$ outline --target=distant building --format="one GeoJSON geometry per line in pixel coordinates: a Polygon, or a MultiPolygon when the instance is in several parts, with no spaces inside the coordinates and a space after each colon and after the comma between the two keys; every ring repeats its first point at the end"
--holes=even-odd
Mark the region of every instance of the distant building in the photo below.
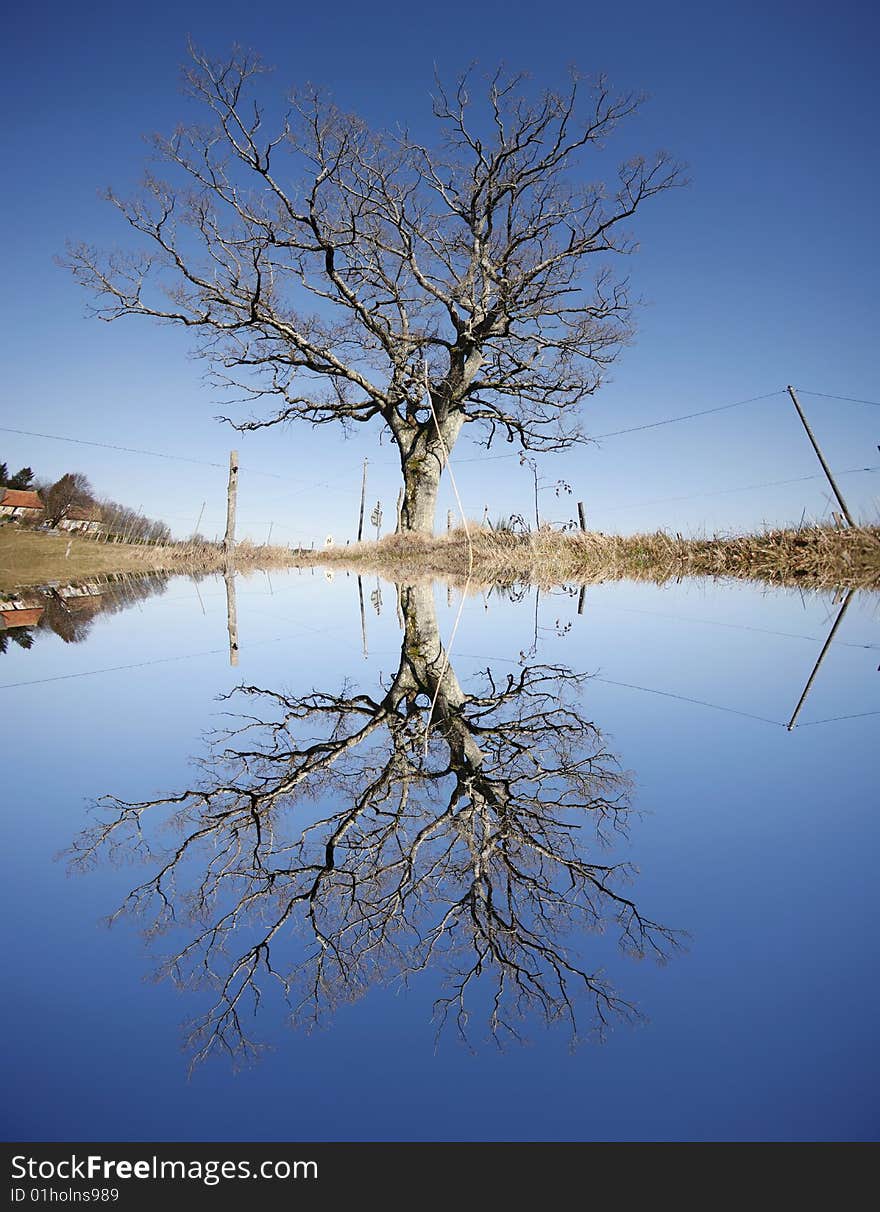
{"type": "Polygon", "coordinates": [[[38,492],[31,490],[23,490],[0,487],[0,517],[7,517],[11,519],[37,518],[43,513],[43,503],[38,492]]]}
{"type": "Polygon", "coordinates": [[[100,508],[96,505],[78,507],[74,506],[70,509],[67,515],[58,522],[58,529],[71,532],[90,533],[98,533],[103,529],[102,514],[100,508]]]}

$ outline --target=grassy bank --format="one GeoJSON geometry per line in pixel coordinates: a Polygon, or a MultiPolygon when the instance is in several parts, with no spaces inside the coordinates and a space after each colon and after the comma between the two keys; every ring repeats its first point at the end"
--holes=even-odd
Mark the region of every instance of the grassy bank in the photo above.
{"type": "MultiPolygon", "coordinates": [[[[543,585],[623,579],[641,579],[661,582],[691,575],[744,579],[789,586],[880,589],[880,527],[833,528],[819,525],[799,528],[773,529],[754,535],[685,538],[660,532],[630,536],[544,531],[523,535],[472,527],[474,581],[486,584],[526,581],[543,585]]],[[[391,535],[377,542],[299,553],[300,563],[338,563],[377,572],[392,579],[428,575],[462,578],[468,571],[468,543],[463,529],[433,540],[391,535]]]]}
{"type": "MultiPolygon", "coordinates": [[[[6,591],[53,582],[68,582],[115,572],[208,572],[223,569],[226,558],[221,548],[211,545],[194,546],[186,544],[153,547],[130,544],[107,544],[84,538],[48,534],[5,526],[0,529],[0,590],[6,591]]],[[[236,546],[235,565],[241,569],[289,565],[293,562],[290,550],[285,547],[262,547],[245,543],[236,546]]]]}
{"type": "MultiPolygon", "coordinates": [[[[527,582],[543,585],[623,579],[662,581],[689,576],[736,578],[789,586],[880,589],[880,527],[835,528],[813,526],[765,531],[761,534],[689,539],[661,532],[630,536],[544,531],[524,535],[472,527],[474,582],[484,584],[527,582]]],[[[0,529],[0,591],[117,572],[210,572],[224,569],[226,561],[221,547],[181,545],[158,547],[100,543],[84,538],[48,535],[6,526],[0,529]]],[[[399,580],[437,576],[461,580],[468,572],[468,543],[463,529],[432,540],[389,535],[379,541],[309,552],[242,543],[235,548],[234,564],[240,570],[310,564],[337,564],[371,571],[399,580]]]]}

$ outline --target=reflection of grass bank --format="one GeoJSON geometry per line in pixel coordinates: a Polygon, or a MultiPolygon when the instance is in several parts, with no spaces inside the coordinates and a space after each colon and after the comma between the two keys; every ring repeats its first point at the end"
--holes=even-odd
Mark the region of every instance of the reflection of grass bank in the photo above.
{"type": "MultiPolygon", "coordinates": [[[[7,526],[0,529],[0,591],[54,582],[67,582],[91,576],[117,572],[208,572],[222,569],[226,564],[222,548],[212,545],[179,544],[164,546],[142,546],[130,544],[107,544],[84,538],[46,534],[7,526]]],[[[292,564],[292,554],[287,547],[262,547],[244,543],[235,547],[235,568],[268,567],[292,564]]]]}
{"type": "MultiPolygon", "coordinates": [[[[761,534],[690,539],[661,532],[630,536],[542,531],[523,535],[472,527],[475,579],[484,583],[526,581],[541,584],[610,580],[627,578],[663,581],[688,576],[730,577],[815,588],[880,588],[880,527],[835,528],[810,526],[766,531],[761,534]]],[[[342,563],[384,573],[393,579],[414,573],[462,577],[468,569],[468,551],[465,533],[461,530],[434,540],[390,535],[380,541],[298,555],[301,562],[342,563]]]]}

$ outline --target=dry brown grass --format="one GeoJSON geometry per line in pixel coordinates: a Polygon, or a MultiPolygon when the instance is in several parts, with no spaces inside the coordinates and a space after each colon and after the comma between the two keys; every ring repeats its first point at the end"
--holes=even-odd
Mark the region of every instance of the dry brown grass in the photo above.
{"type": "MultiPolygon", "coordinates": [[[[540,585],[630,579],[660,582],[691,576],[745,579],[780,585],[830,589],[845,588],[880,589],[880,527],[868,526],[845,529],[815,526],[766,530],[760,534],[688,539],[663,532],[630,536],[557,532],[549,529],[523,535],[471,526],[474,549],[473,581],[479,585],[531,582],[540,585]]],[[[89,539],[48,535],[7,526],[0,529],[0,591],[115,572],[210,572],[225,568],[223,549],[215,545],[151,547],[98,543],[89,539]]],[[[468,573],[468,546],[463,529],[433,540],[409,536],[387,536],[379,541],[308,552],[243,543],[235,548],[234,565],[241,570],[309,564],[339,564],[376,572],[401,581],[437,576],[459,581],[468,573]]]]}
{"type": "MultiPolygon", "coordinates": [[[[847,588],[880,589],[880,527],[866,526],[847,529],[819,526],[767,530],[760,534],[687,538],[662,532],[625,536],[596,533],[562,533],[548,529],[523,535],[471,526],[474,549],[473,579],[481,584],[529,581],[539,585],[630,579],[660,581],[695,576],[745,579],[780,585],[830,589],[847,588]]],[[[388,536],[377,543],[365,543],[298,554],[299,563],[340,563],[373,571],[395,578],[431,575],[460,579],[468,572],[468,550],[465,532],[459,529],[448,536],[431,540],[410,536],[388,536]]]]}
{"type": "MultiPolygon", "coordinates": [[[[5,525],[0,530],[0,589],[5,591],[52,582],[65,582],[117,572],[208,572],[224,569],[226,561],[223,550],[219,546],[179,544],[153,547],[130,544],[108,544],[85,538],[47,534],[5,525]]],[[[235,547],[234,566],[241,569],[288,566],[294,562],[293,553],[286,547],[264,547],[245,542],[235,547]]]]}

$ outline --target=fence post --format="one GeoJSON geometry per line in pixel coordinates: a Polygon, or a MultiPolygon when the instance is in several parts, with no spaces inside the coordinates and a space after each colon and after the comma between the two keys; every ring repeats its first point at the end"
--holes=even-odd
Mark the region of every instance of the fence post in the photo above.
{"type": "Polygon", "coordinates": [[[586,532],[587,528],[584,503],[578,500],[577,505],[580,528],[581,532],[586,532]]]}
{"type": "Polygon", "coordinates": [[[227,523],[224,541],[224,548],[228,556],[234,546],[235,538],[238,472],[238,452],[233,450],[230,454],[230,460],[227,499],[227,523]]]}

